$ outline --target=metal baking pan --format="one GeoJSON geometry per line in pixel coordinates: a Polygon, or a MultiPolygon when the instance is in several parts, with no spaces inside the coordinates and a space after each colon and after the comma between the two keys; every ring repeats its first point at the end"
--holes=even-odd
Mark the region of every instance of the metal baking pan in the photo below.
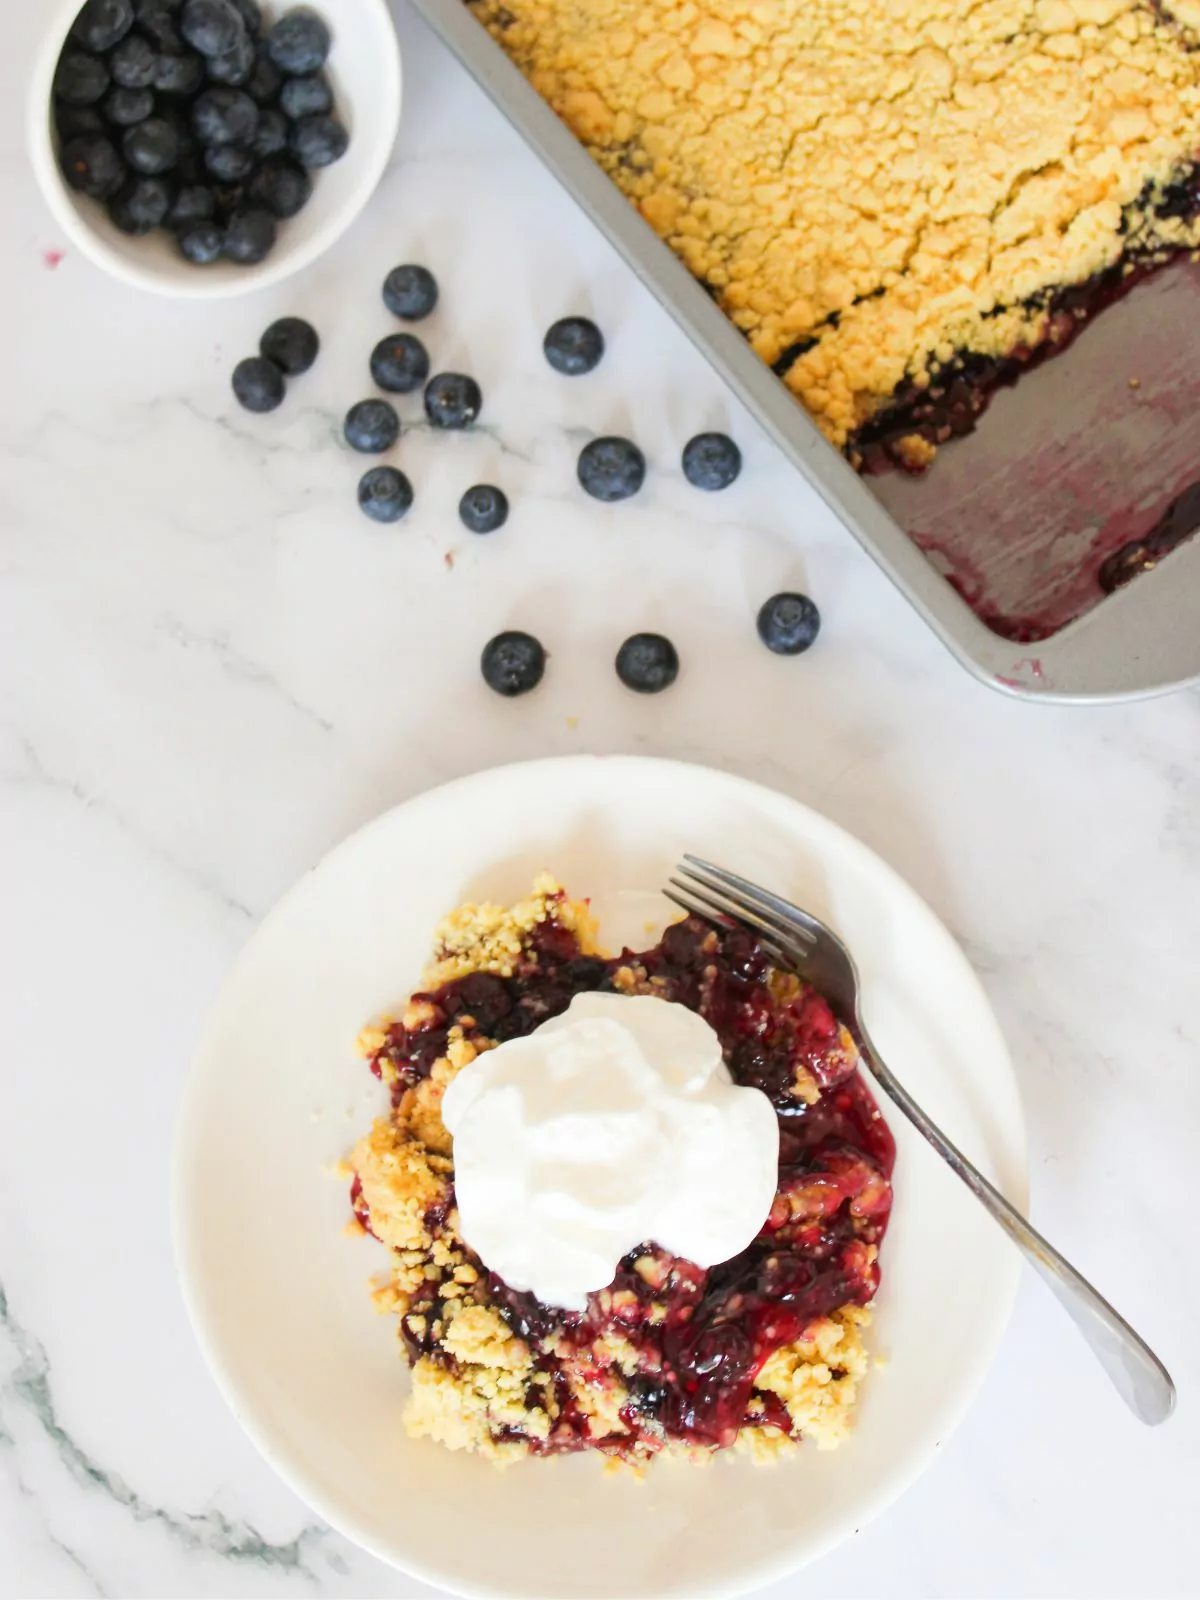
{"type": "Polygon", "coordinates": [[[1107,309],[1062,353],[997,394],[975,433],[943,447],[924,478],[892,474],[863,477],[825,440],[799,403],[527,82],[461,0],[413,0],[417,9],[837,514],[965,667],[990,686],[1021,697],[1063,701],[1102,701],[1151,695],[1200,680],[1200,539],[1191,539],[1111,596],[1078,577],[1085,552],[1142,537],[1200,476],[1200,321],[1200,270],[1188,262],[1170,267],[1107,309]],[[1050,635],[1025,644],[1013,641],[1048,626],[1050,635]],[[1026,613],[1039,617],[1043,628],[1021,628],[1026,613]]]}

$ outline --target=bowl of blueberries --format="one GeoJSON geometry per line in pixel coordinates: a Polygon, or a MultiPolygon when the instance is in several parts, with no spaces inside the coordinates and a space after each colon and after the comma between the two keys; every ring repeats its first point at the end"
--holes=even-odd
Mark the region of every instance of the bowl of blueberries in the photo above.
{"type": "Polygon", "coordinates": [[[401,103],[400,50],[386,0],[316,0],[312,6],[263,3],[258,0],[85,0],[70,0],[57,11],[32,80],[29,119],[31,153],[38,180],[56,218],[77,247],[111,274],[135,286],[183,298],[221,298],[274,284],[312,263],[344,233],[363,210],[383,175],[395,143],[401,103]]]}

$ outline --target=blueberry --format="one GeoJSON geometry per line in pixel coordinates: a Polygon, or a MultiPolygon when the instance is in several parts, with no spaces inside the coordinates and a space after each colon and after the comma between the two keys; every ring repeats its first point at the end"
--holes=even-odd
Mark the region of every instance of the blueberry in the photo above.
{"type": "Polygon", "coordinates": [[[149,117],[154,108],[154,96],[152,90],[118,87],[109,91],[102,104],[103,114],[111,125],[121,128],[133,126],[149,117]]]}
{"type": "Polygon", "coordinates": [[[288,317],[275,321],[263,334],[260,344],[261,354],[273,362],[288,376],[296,376],[308,371],[313,366],[319,351],[319,338],[314,328],[301,318],[288,317]]]}
{"type": "Polygon", "coordinates": [[[742,463],[741,453],[735,442],[724,434],[712,432],[697,435],[688,442],[682,454],[682,466],[685,477],[693,486],[706,491],[719,491],[729,486],[740,474],[742,463]]]}
{"type": "Polygon", "coordinates": [[[119,43],[129,31],[134,21],[134,7],[131,0],[87,0],[71,27],[71,35],[85,50],[98,54],[106,53],[119,43]]]}
{"type": "Polygon", "coordinates": [[[331,47],[330,31],[322,19],[313,12],[305,9],[298,9],[287,13],[274,24],[266,38],[272,59],[282,72],[291,75],[304,75],[316,72],[325,64],[331,47]]]}
{"type": "Polygon", "coordinates": [[[285,395],[285,384],[283,375],[273,363],[260,355],[242,360],[233,371],[232,384],[237,399],[245,409],[260,413],[273,412],[282,402],[285,395]]]}
{"type": "Polygon", "coordinates": [[[260,113],[257,104],[240,89],[222,86],[208,89],[197,98],[192,109],[192,125],[195,135],[203,144],[210,145],[229,143],[248,145],[252,143],[257,133],[260,113]]]}
{"type": "Polygon", "coordinates": [[[123,137],[122,146],[126,161],[136,171],[145,175],[160,175],[176,165],[180,148],[179,136],[175,128],[162,118],[152,117],[126,131],[123,137]]]}
{"type": "Polygon", "coordinates": [[[803,594],[784,592],[773,596],[765,602],[758,613],[757,628],[760,637],[770,650],[778,654],[793,655],[803,653],[815,642],[820,629],[820,613],[813,601],[803,594]]]}
{"type": "Polygon", "coordinates": [[[103,61],[83,51],[68,49],[60,56],[54,80],[54,91],[59,99],[73,106],[94,105],[102,99],[110,85],[110,75],[103,61]]]}
{"type": "Polygon", "coordinates": [[[73,107],[59,102],[55,107],[55,125],[60,138],[64,142],[83,135],[99,134],[104,135],[107,131],[107,125],[99,110],[93,106],[85,107],[73,107]]]}
{"type": "Polygon", "coordinates": [[[156,58],[154,77],[154,88],[163,95],[189,99],[203,87],[206,76],[204,59],[195,52],[185,51],[179,54],[163,53],[156,58]]]}
{"type": "Polygon", "coordinates": [[[349,146],[349,136],[345,128],[336,118],[326,115],[315,115],[302,118],[293,125],[290,143],[292,152],[303,166],[310,169],[331,165],[341,159],[349,146]]]}
{"type": "Polygon", "coordinates": [[[253,143],[255,154],[261,159],[277,154],[286,149],[288,141],[289,131],[287,120],[280,111],[270,108],[261,110],[258,130],[253,143]]]}
{"type": "Polygon", "coordinates": [[[261,40],[256,48],[255,66],[244,88],[259,105],[266,105],[274,102],[279,94],[283,80],[282,75],[271,59],[264,43],[261,40]]]}
{"type": "Polygon", "coordinates": [[[261,7],[256,0],[232,0],[241,17],[245,26],[250,33],[256,35],[262,32],[263,20],[261,7]]]}
{"type": "Polygon", "coordinates": [[[69,186],[96,199],[107,199],[117,192],[126,176],[126,167],[111,141],[103,136],[85,135],[71,140],[63,147],[60,158],[63,174],[69,186]]]}
{"type": "Polygon", "coordinates": [[[277,234],[276,221],[270,213],[259,208],[250,207],[234,211],[227,226],[223,249],[228,258],[242,265],[254,265],[265,259],[275,245],[277,234]]]}
{"type": "Polygon", "coordinates": [[[547,361],[557,371],[565,375],[582,375],[593,370],[602,358],[605,348],[604,339],[598,327],[589,319],[582,317],[568,317],[555,322],[545,335],[543,348],[547,361]]]}
{"type": "Polygon", "coordinates": [[[179,231],[177,240],[180,251],[189,262],[198,265],[209,265],[215,263],[223,254],[225,234],[223,229],[213,221],[197,221],[183,226],[179,231]]]}
{"type": "Polygon", "coordinates": [[[509,511],[509,503],[503,491],[494,486],[481,484],[469,488],[462,496],[459,506],[460,519],[468,530],[477,534],[487,534],[497,530],[506,522],[509,511]]]}
{"type": "Polygon", "coordinates": [[[489,687],[505,697],[516,697],[534,689],[544,677],[546,653],[540,642],[529,634],[518,631],[506,631],[495,636],[484,648],[481,659],[482,674],[489,687]]]}
{"type": "Polygon", "coordinates": [[[226,144],[208,147],[204,155],[204,163],[207,173],[220,183],[236,182],[249,177],[256,165],[256,158],[253,151],[247,146],[226,144]]]}
{"type": "Polygon", "coordinates": [[[276,217],[286,219],[296,215],[306,204],[312,193],[311,180],[305,172],[290,160],[282,157],[272,157],[264,161],[250,183],[249,192],[252,199],[264,206],[276,217]]]}
{"type": "Polygon", "coordinates": [[[215,198],[211,188],[203,185],[186,185],[179,190],[169,211],[167,220],[172,227],[181,228],[194,223],[211,221],[215,215],[216,207],[215,198]]]}
{"type": "Polygon", "coordinates": [[[121,87],[132,89],[145,89],[153,85],[158,54],[150,40],[140,34],[131,34],[122,41],[108,57],[108,68],[114,82],[121,87]]]}
{"type": "Polygon", "coordinates": [[[413,492],[411,484],[405,475],[393,467],[382,466],[370,469],[363,475],[358,487],[358,500],[360,507],[367,516],[378,522],[389,523],[400,520],[413,504],[413,492]]]}
{"type": "Polygon", "coordinates": [[[287,78],[283,83],[279,98],[280,107],[289,118],[296,120],[311,116],[322,115],[331,111],[333,106],[333,96],[327,79],[321,73],[308,76],[287,78]]]}
{"type": "Polygon", "coordinates": [[[463,429],[474,423],[481,409],[482,397],[478,384],[469,376],[457,373],[442,373],[433,377],[426,387],[424,395],[425,410],[430,423],[435,427],[449,429],[463,429]]]}
{"type": "Polygon", "coordinates": [[[180,5],[179,0],[137,0],[136,9],[137,23],[144,34],[162,51],[173,54],[183,53],[183,40],[178,28],[180,5]]]}
{"type": "Polygon", "coordinates": [[[351,448],[361,453],[376,454],[386,453],[396,443],[401,431],[399,418],[393,406],[385,400],[370,399],[359,402],[350,409],[344,422],[344,437],[351,448]]]}
{"type": "Polygon", "coordinates": [[[674,684],[679,672],[679,659],[673,644],[664,636],[651,633],[640,633],[632,636],[623,643],[616,657],[616,671],[623,684],[637,692],[647,694],[659,693],[674,684]]]}
{"type": "Polygon", "coordinates": [[[116,227],[125,233],[136,236],[147,234],[163,223],[168,213],[172,198],[172,189],[163,179],[156,177],[139,177],[130,179],[109,203],[109,216],[116,227]]]}
{"type": "Polygon", "coordinates": [[[643,485],[646,469],[645,457],[635,444],[621,437],[601,437],[589,443],[580,454],[577,471],[579,482],[588,494],[604,502],[616,502],[634,495],[643,485]]]}
{"type": "Polygon", "coordinates": [[[204,56],[211,59],[233,49],[246,35],[245,24],[232,0],[185,0],[181,15],[180,30],[187,42],[204,56]]]}
{"type": "Polygon", "coordinates": [[[432,274],[424,267],[409,264],[396,267],[388,274],[383,287],[384,303],[392,314],[404,320],[421,320],[432,312],[438,300],[438,285],[432,274]]]}
{"type": "Polygon", "coordinates": [[[232,49],[208,58],[206,68],[209,79],[223,85],[240,86],[247,84],[253,73],[256,63],[256,53],[253,41],[244,34],[242,38],[232,49]]]}
{"type": "Polygon", "coordinates": [[[370,360],[371,374],[378,387],[388,392],[408,393],[420,388],[429,376],[430,362],[428,354],[422,342],[411,334],[399,333],[385,338],[375,347],[370,360]]]}

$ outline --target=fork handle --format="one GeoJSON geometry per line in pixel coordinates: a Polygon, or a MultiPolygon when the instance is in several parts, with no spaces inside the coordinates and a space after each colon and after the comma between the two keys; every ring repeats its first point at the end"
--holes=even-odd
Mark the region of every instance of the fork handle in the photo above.
{"type": "Polygon", "coordinates": [[[878,1084],[983,1205],[1057,1297],[1086,1340],[1121,1397],[1140,1420],[1151,1425],[1165,1421],[1174,1408],[1175,1390],[1172,1378],[1152,1350],[1090,1283],[1019,1213],[936,1126],[884,1063],[857,1019],[864,1058],[878,1084]]]}

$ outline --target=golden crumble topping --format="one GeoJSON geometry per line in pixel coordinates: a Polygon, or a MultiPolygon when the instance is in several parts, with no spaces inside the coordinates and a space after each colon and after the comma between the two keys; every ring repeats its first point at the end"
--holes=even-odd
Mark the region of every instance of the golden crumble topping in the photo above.
{"type": "MultiPolygon", "coordinates": [[[[1176,214],[1167,191],[1190,169],[1200,146],[1200,3],[1184,0],[787,0],[475,0],[476,14],[543,96],[801,399],[832,442],[844,446],[908,381],[919,389],[957,355],[1000,357],[1062,337],[1050,297],[1127,261],[1197,244],[1200,226],[1176,214]]],[[[931,442],[914,434],[899,452],[914,471],[929,464],[931,442]]]]}
{"type": "MultiPolygon", "coordinates": [[[[660,1420],[669,1322],[684,1341],[708,1274],[647,1244],[627,1260],[625,1273],[591,1299],[588,1315],[560,1313],[498,1285],[460,1237],[453,1193],[453,1150],[439,1110],[446,1085],[482,1051],[496,1046],[484,1025],[503,1031],[495,996],[519,992],[540,1010],[565,974],[595,987],[605,974],[626,992],[670,993],[651,953],[608,961],[597,956],[596,924],[586,903],[570,901],[554,880],[543,875],[529,898],[510,908],[465,905],[437,929],[434,961],[400,1019],[364,1029],[358,1046],[391,1092],[392,1108],[357,1142],[348,1160],[355,1229],[369,1232],[387,1249],[388,1269],[372,1286],[377,1309],[396,1318],[413,1376],[403,1418],[409,1434],[506,1463],[528,1454],[591,1447],[636,1466],[663,1452],[701,1459],[721,1446],[708,1437],[681,1437],[660,1420]]],[[[796,1322],[796,1337],[773,1346],[757,1373],[729,1442],[767,1462],[807,1438],[828,1449],[844,1440],[866,1362],[861,1336],[877,1277],[875,1259],[891,1196],[884,1170],[861,1159],[857,1170],[839,1142],[835,1158],[782,1186],[765,1228],[799,1240],[806,1228],[828,1241],[831,1211],[846,1201],[845,1249],[837,1269],[838,1300],[857,1273],[861,1297],[796,1322]]],[[[781,1093],[813,1109],[832,1078],[845,1088],[858,1060],[846,1031],[826,1026],[811,1070],[797,1060],[781,1078],[781,1093]]],[[[719,936],[702,924],[690,924],[703,1009],[715,994],[719,936]]],[[[812,991],[773,968],[760,996],[809,1019],[812,991]]],[[[790,1256],[766,1255],[762,1270],[780,1273],[790,1256]]]]}

